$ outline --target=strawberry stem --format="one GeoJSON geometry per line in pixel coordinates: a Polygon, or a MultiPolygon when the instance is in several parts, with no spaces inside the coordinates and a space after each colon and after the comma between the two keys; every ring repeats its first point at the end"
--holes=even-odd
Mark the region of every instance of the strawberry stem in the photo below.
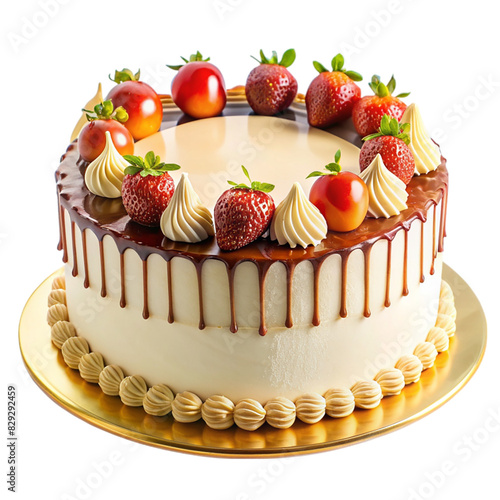
{"type": "Polygon", "coordinates": [[[410,142],[410,138],[408,134],[410,128],[410,124],[406,123],[400,124],[396,118],[392,118],[386,114],[382,118],[378,132],[371,134],[367,136],[361,140],[366,141],[373,139],[377,137],[386,136],[393,136],[402,140],[408,145],[410,142]]]}
{"type": "Polygon", "coordinates": [[[120,71],[116,70],[115,69],[115,73],[114,78],[111,78],[111,75],[108,75],[110,80],[115,82],[118,84],[127,81],[139,81],[140,77],[140,69],[134,74],[130,69],[126,68],[120,71]]]}
{"type": "Polygon", "coordinates": [[[284,67],[288,67],[292,65],[296,57],[296,53],[293,48],[285,51],[281,59],[278,62],[278,56],[276,51],[273,51],[271,58],[265,56],[262,49],[260,51],[260,60],[253,56],[250,56],[261,64],[276,64],[284,67]]]}
{"type": "MultiPolygon", "coordinates": [[[[362,75],[354,71],[344,69],[344,57],[340,53],[333,57],[331,62],[332,72],[341,72],[343,73],[354,81],[362,81],[362,75]]],[[[317,61],[313,61],[313,66],[319,73],[328,72],[330,71],[323,65],[317,61]]]]}
{"type": "Polygon", "coordinates": [[[152,151],[150,151],[143,157],[132,155],[125,155],[124,159],[131,164],[125,168],[124,173],[127,175],[134,175],[138,173],[143,177],[150,175],[155,176],[159,176],[169,171],[177,170],[181,168],[178,164],[168,163],[161,162],[160,157],[152,151]]]}
{"type": "Polygon", "coordinates": [[[128,118],[128,114],[126,110],[121,106],[115,109],[111,100],[106,100],[94,106],[93,110],[82,109],[82,111],[86,113],[87,121],[102,120],[113,119],[121,123],[127,122],[128,118]]]}
{"type": "Polygon", "coordinates": [[[244,174],[247,178],[251,186],[241,183],[237,184],[239,183],[227,180],[228,184],[232,186],[232,189],[246,189],[265,192],[265,193],[269,193],[274,190],[275,186],[273,184],[257,182],[258,181],[252,181],[249,174],[247,169],[242,165],[242,169],[244,174]]]}
{"type": "Polygon", "coordinates": [[[317,177],[327,175],[337,175],[342,169],[341,164],[340,166],[341,151],[339,148],[335,154],[334,162],[325,165],[326,172],[318,171],[314,171],[309,174],[306,178],[317,177]]]}
{"type": "MultiPolygon", "coordinates": [[[[391,96],[395,89],[396,85],[396,81],[393,74],[387,84],[382,83],[379,75],[373,75],[371,81],[369,85],[372,90],[377,97],[382,97],[391,96]]],[[[409,92],[405,93],[400,93],[395,97],[400,98],[406,97],[411,93],[409,92]]]]}
{"type": "MultiPolygon", "coordinates": [[[[190,59],[187,59],[181,56],[181,59],[187,64],[191,62],[198,62],[196,61],[205,62],[210,61],[210,57],[205,58],[204,59],[202,55],[198,50],[195,54],[191,54],[189,58],[190,59]]],[[[173,70],[177,71],[186,64],[182,64],[180,65],[165,65],[169,68],[173,70]]]]}

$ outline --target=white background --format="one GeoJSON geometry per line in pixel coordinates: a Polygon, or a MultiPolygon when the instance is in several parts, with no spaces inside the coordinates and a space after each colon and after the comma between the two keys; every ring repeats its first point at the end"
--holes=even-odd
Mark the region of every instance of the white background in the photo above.
{"type": "MultiPolygon", "coordinates": [[[[2,422],[0,436],[6,435],[6,395],[8,382],[18,386],[18,499],[117,498],[121,493],[132,499],[153,497],[227,499],[310,498],[357,497],[378,499],[459,498],[493,498],[498,492],[498,465],[500,461],[500,420],[495,427],[487,426],[494,414],[500,419],[498,315],[498,250],[494,243],[498,229],[498,121],[500,85],[498,22],[489,2],[379,0],[370,2],[223,0],[181,2],[69,0],[27,0],[3,2],[0,13],[2,66],[0,108],[1,148],[0,207],[1,359],[2,383],[0,391],[2,422]],[[418,102],[427,125],[447,158],[451,177],[445,261],[469,283],[484,305],[489,325],[489,342],[483,363],[471,382],[453,399],[431,415],[397,432],[348,448],[287,460],[210,459],[165,451],[131,443],[90,426],[53,404],[26,374],[18,349],[17,326],[24,304],[37,285],[63,264],[56,248],[58,236],[54,173],[81,109],[101,81],[106,95],[112,84],[106,76],[121,67],[140,68],[143,76],[160,93],[168,93],[174,73],[165,67],[200,49],[222,70],[228,87],[244,83],[260,48],[282,52],[293,46],[298,54],[292,69],[304,94],[315,73],[311,63],[314,58],[326,65],[337,52],[344,52],[347,68],[363,73],[362,92],[369,93],[367,82],[374,72],[387,82],[394,71],[400,92],[412,91],[406,102],[418,102]],[[113,470],[96,482],[96,464],[114,461],[113,470]],[[81,487],[93,477],[92,489],[81,487]],[[446,476],[438,472],[451,465],[446,476]]],[[[0,445],[1,492],[6,491],[7,449],[0,445]]]]}

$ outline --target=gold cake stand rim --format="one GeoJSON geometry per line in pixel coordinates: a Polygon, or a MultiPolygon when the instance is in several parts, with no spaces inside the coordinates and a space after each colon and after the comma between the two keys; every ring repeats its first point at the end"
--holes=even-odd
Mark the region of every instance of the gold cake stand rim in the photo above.
{"type": "MultiPolygon", "coordinates": [[[[211,457],[243,458],[263,458],[300,455],[330,450],[362,442],[398,429],[417,421],[440,407],[460,391],[476,372],[484,356],[487,338],[486,318],[480,303],[473,291],[455,271],[444,263],[443,278],[447,280],[455,294],[458,313],[456,339],[451,338],[449,359],[441,367],[424,370],[421,380],[433,382],[433,378],[446,371],[447,364],[458,365],[451,375],[446,373],[442,380],[434,383],[438,385],[436,393],[405,412],[401,419],[383,419],[370,423],[370,413],[397,409],[397,397],[383,398],[381,405],[373,410],[356,410],[351,416],[340,419],[325,418],[317,424],[309,425],[298,422],[286,431],[295,433],[296,437],[307,436],[321,425],[328,430],[340,426],[340,437],[322,439],[324,429],[309,443],[284,446],[225,446],[223,438],[217,445],[213,444],[214,438],[227,436],[235,426],[226,431],[212,431],[211,444],[200,444],[198,435],[208,428],[200,423],[182,425],[195,426],[192,441],[158,434],[141,428],[141,418],[155,419],[139,409],[133,409],[134,414],[129,421],[116,421],[116,409],[96,408],[93,399],[78,398],[86,382],[79,378],[79,382],[68,381],[68,373],[75,372],[64,365],[59,350],[53,346],[50,340],[50,329],[46,323],[47,295],[54,277],[63,273],[60,268],[44,280],[31,295],[22,312],[19,327],[19,342],[22,358],[31,377],[47,396],[64,409],[88,423],[103,430],[139,443],[180,452],[211,457]],[[361,415],[367,425],[365,430],[342,433],[342,427],[347,419],[359,419],[361,415]],[[464,307],[468,308],[463,319],[461,312],[464,307]],[[444,382],[446,387],[439,390],[444,382]]],[[[235,429],[251,442],[254,437],[260,439],[270,433],[280,433],[266,424],[255,432],[249,432],[235,429]]],[[[171,417],[163,417],[158,425],[170,429],[176,424],[171,417]]],[[[404,403],[411,402],[429,388],[422,387],[414,394],[404,397],[404,403]]],[[[412,386],[407,386],[403,391],[405,395],[412,386]]],[[[115,397],[102,395],[102,398],[119,399],[115,397]]]]}

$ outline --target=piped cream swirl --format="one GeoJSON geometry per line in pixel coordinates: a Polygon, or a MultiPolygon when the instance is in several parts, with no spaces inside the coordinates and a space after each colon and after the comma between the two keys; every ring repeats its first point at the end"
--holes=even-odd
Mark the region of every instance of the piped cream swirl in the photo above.
{"type": "Polygon", "coordinates": [[[309,245],[318,245],[326,236],[328,230],[326,220],[317,208],[308,199],[299,183],[295,182],[286,198],[277,207],[274,214],[271,225],[270,232],[272,240],[277,240],[280,245],[289,244],[292,249],[299,245],[305,248],[309,245]]]}
{"type": "Polygon", "coordinates": [[[107,198],[117,198],[121,197],[121,188],[124,177],[124,170],[128,165],[127,161],[123,158],[114,146],[110,133],[106,130],[106,144],[104,149],[100,155],[92,162],[88,166],[85,172],[85,183],[87,187],[93,194],[107,198]]]}
{"type": "Polygon", "coordinates": [[[214,234],[213,220],[211,213],[203,204],[189,181],[187,173],[183,173],[177,185],[171,200],[161,217],[160,226],[163,233],[166,237],[173,241],[191,243],[201,242],[214,234]]]}
{"type": "Polygon", "coordinates": [[[413,154],[415,161],[415,175],[425,174],[436,169],[441,164],[441,154],[438,146],[433,142],[424,125],[419,109],[414,102],[406,108],[401,119],[401,123],[410,123],[410,142],[409,147],[413,154]]]}
{"type": "Polygon", "coordinates": [[[401,211],[407,208],[406,202],[408,197],[405,183],[394,174],[386,168],[381,157],[378,153],[368,167],[360,173],[360,176],[367,186],[369,193],[369,200],[368,215],[375,218],[379,218],[383,217],[388,218],[400,214],[401,211]]]}

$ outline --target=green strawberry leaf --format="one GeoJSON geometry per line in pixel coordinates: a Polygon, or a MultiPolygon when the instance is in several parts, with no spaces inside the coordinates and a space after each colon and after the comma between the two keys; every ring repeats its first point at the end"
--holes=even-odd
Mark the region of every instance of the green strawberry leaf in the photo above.
{"type": "Polygon", "coordinates": [[[332,66],[332,71],[343,71],[344,63],[344,57],[340,53],[333,57],[331,64],[332,66]]]}
{"type": "Polygon", "coordinates": [[[343,71],[346,75],[354,81],[362,81],[363,76],[359,73],[354,71],[343,71]]]}
{"type": "Polygon", "coordinates": [[[401,93],[396,96],[398,98],[404,98],[410,95],[410,92],[405,92],[407,93],[401,93]]]}
{"type": "Polygon", "coordinates": [[[285,51],[279,63],[278,64],[285,67],[289,67],[292,65],[296,58],[296,53],[294,49],[293,48],[285,51]]]}
{"type": "Polygon", "coordinates": [[[115,73],[114,78],[111,78],[111,75],[108,75],[111,81],[113,81],[118,84],[123,82],[130,81],[139,81],[140,77],[140,69],[134,74],[130,69],[126,68],[120,71],[116,70],[115,69],[115,73]]]}
{"type": "Polygon", "coordinates": [[[269,193],[274,190],[275,186],[275,185],[267,183],[262,183],[254,181],[251,185],[251,189],[261,191],[267,193],[269,193]]]}
{"type": "Polygon", "coordinates": [[[341,166],[337,163],[330,163],[324,166],[329,172],[333,173],[337,173],[341,171],[341,166]]]}
{"type": "Polygon", "coordinates": [[[341,151],[339,148],[336,152],[334,157],[335,163],[339,163],[341,156],[341,151]]]}
{"type": "Polygon", "coordinates": [[[317,171],[312,171],[306,178],[306,179],[314,177],[317,177],[327,175],[329,174],[323,172],[317,171]]]}
{"type": "Polygon", "coordinates": [[[327,68],[317,61],[313,61],[313,65],[316,70],[320,73],[324,72],[328,72],[329,71],[327,68]]]}
{"type": "Polygon", "coordinates": [[[123,158],[133,166],[135,166],[143,170],[146,166],[143,159],[139,156],[131,155],[124,155],[123,158]]]}
{"type": "Polygon", "coordinates": [[[153,151],[149,151],[146,155],[144,159],[146,166],[146,167],[151,169],[155,167],[155,163],[156,157],[153,151]]]}
{"type": "Polygon", "coordinates": [[[134,175],[138,173],[142,170],[140,167],[132,166],[127,166],[124,171],[125,174],[128,175],[134,175]]]}
{"type": "Polygon", "coordinates": [[[201,61],[204,62],[210,61],[210,57],[204,58],[203,58],[202,54],[198,51],[194,54],[190,55],[189,59],[186,58],[181,56],[181,58],[184,62],[185,64],[177,65],[165,65],[169,68],[177,71],[186,64],[190,63],[191,62],[201,61]]]}
{"type": "Polygon", "coordinates": [[[164,163],[160,161],[160,157],[156,155],[153,151],[149,151],[145,156],[145,158],[133,155],[124,155],[125,160],[130,163],[130,166],[126,167],[125,172],[127,174],[134,175],[138,173],[143,177],[150,175],[155,176],[159,176],[168,171],[177,170],[181,168],[178,164],[168,163],[164,163]]]}
{"type": "Polygon", "coordinates": [[[410,126],[408,123],[400,124],[396,118],[392,118],[388,115],[384,115],[381,120],[380,126],[378,132],[368,135],[361,139],[365,141],[371,140],[378,137],[385,136],[393,136],[400,139],[408,145],[410,142],[410,138],[408,134],[410,126]]]}
{"type": "Polygon", "coordinates": [[[396,86],[396,82],[393,74],[387,85],[387,89],[390,94],[392,94],[394,91],[396,86]]]}
{"type": "MultiPolygon", "coordinates": [[[[362,81],[362,76],[358,73],[354,71],[344,69],[344,59],[343,55],[339,53],[335,56],[333,58],[331,62],[333,72],[338,71],[343,73],[347,76],[354,81],[362,81]]],[[[322,64],[317,61],[313,61],[313,65],[316,70],[320,73],[327,72],[331,71],[327,69],[322,64]]]]}
{"type": "Polygon", "coordinates": [[[329,175],[337,175],[343,169],[339,163],[341,156],[341,150],[339,149],[335,152],[334,162],[324,165],[327,172],[315,171],[311,172],[306,178],[316,177],[320,176],[329,175]]]}
{"type": "Polygon", "coordinates": [[[275,187],[274,185],[266,183],[262,183],[255,181],[251,181],[251,179],[247,169],[242,165],[242,170],[244,174],[250,182],[250,186],[241,183],[237,183],[227,180],[228,184],[232,186],[232,189],[249,189],[261,191],[267,193],[271,192],[275,187]]]}

